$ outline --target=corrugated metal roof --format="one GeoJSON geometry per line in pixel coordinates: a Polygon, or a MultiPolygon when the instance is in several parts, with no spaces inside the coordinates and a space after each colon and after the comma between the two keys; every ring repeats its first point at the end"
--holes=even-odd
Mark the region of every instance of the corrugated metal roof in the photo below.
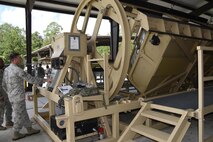
{"type": "MultiPolygon", "coordinates": [[[[73,14],[80,1],[81,0],[35,0],[35,2],[33,8],[34,9],[49,11],[57,12],[62,13],[64,13],[73,14]]],[[[21,7],[25,8],[26,6],[27,0],[0,0],[0,4],[14,6],[21,7]]]]}

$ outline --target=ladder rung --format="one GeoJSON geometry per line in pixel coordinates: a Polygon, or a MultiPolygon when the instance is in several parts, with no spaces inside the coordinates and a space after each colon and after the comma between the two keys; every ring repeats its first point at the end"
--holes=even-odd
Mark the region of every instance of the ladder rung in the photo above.
{"type": "Polygon", "coordinates": [[[212,81],[213,80],[213,76],[206,76],[208,77],[203,77],[203,80],[206,81],[212,81]]]}
{"type": "Polygon", "coordinates": [[[147,137],[160,142],[166,142],[168,139],[170,135],[167,133],[153,128],[142,125],[139,125],[131,127],[131,130],[146,137],[147,137]]]}
{"type": "Polygon", "coordinates": [[[181,109],[179,109],[171,107],[161,105],[155,104],[151,104],[151,108],[164,111],[169,112],[176,114],[180,114],[181,115],[186,112],[185,110],[181,109]]]}
{"type": "Polygon", "coordinates": [[[142,116],[147,117],[151,119],[157,120],[158,121],[163,122],[167,124],[176,125],[178,123],[179,119],[178,117],[163,113],[155,111],[149,110],[151,111],[145,111],[141,113],[142,116]]]}
{"type": "Polygon", "coordinates": [[[98,59],[89,59],[88,61],[92,62],[95,61],[103,61],[105,59],[101,58],[96,58],[98,59]]]}

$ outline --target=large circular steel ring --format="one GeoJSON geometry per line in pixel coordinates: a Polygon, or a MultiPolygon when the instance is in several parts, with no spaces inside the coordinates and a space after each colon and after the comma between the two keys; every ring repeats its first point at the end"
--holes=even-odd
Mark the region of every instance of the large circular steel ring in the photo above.
{"type": "Polygon", "coordinates": [[[109,18],[113,20],[119,24],[120,31],[120,35],[122,40],[119,44],[119,47],[117,55],[113,63],[110,64],[109,83],[109,98],[111,98],[118,93],[122,86],[127,74],[128,66],[129,68],[130,52],[130,29],[127,17],[123,7],[119,1],[117,0],[82,0],[77,9],[75,14],[71,28],[71,33],[81,33],[85,34],[87,27],[89,19],[90,13],[91,15],[92,10],[96,9],[98,12],[94,30],[91,39],[88,40],[88,46],[92,47],[93,50],[94,48],[93,54],[93,58],[99,58],[100,55],[98,53],[96,49],[96,40],[97,36],[103,17],[105,18],[109,18]],[[79,19],[82,13],[85,13],[83,25],[79,28],[78,24],[81,22],[79,19]]]}

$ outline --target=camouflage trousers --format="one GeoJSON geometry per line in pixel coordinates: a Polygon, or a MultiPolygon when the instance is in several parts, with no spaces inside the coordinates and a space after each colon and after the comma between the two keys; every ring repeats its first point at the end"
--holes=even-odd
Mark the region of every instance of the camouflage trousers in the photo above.
{"type": "Polygon", "coordinates": [[[23,128],[22,127],[28,128],[33,126],[32,125],[27,112],[26,108],[26,104],[25,100],[17,102],[12,102],[12,105],[14,113],[14,125],[13,127],[14,131],[19,131],[23,128]]]}
{"type": "Polygon", "coordinates": [[[7,94],[4,92],[3,93],[1,89],[0,92],[0,124],[1,126],[4,120],[4,116],[5,114],[5,118],[6,122],[12,121],[12,107],[10,102],[9,101],[7,94]]]}

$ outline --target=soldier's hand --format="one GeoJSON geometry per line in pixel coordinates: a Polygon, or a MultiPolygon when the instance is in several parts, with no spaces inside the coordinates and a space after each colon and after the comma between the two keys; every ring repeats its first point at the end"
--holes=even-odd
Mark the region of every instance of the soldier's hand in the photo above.
{"type": "Polygon", "coordinates": [[[52,79],[48,78],[47,81],[47,83],[51,83],[52,81],[52,79]]]}
{"type": "Polygon", "coordinates": [[[28,95],[27,97],[28,101],[33,101],[33,95],[28,95]]]}
{"type": "Polygon", "coordinates": [[[51,83],[53,81],[49,78],[45,79],[44,78],[44,82],[51,83]]]}

